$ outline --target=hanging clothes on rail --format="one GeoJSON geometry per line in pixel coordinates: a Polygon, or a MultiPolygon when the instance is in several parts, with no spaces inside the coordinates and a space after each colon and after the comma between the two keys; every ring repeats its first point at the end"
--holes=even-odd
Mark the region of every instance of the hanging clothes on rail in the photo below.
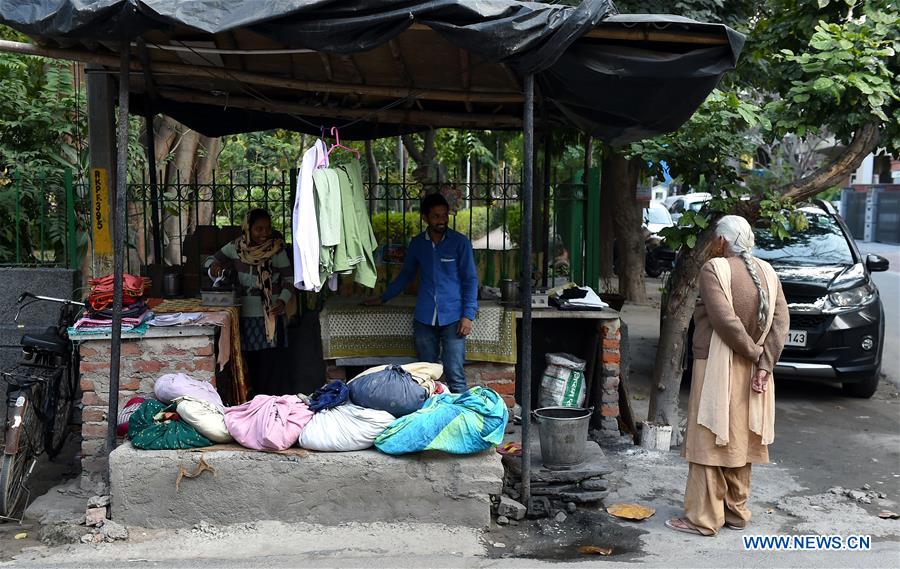
{"type": "MultiPolygon", "coordinates": [[[[294,282],[298,289],[319,291],[326,282],[331,290],[337,290],[337,274],[353,275],[353,281],[369,288],[375,287],[377,277],[374,255],[377,245],[367,207],[359,160],[351,160],[339,166],[330,166],[329,154],[323,141],[318,139],[313,146],[304,152],[297,183],[293,222],[294,282]]],[[[346,147],[334,145],[333,149],[346,147]]]]}
{"type": "Polygon", "coordinates": [[[315,192],[320,246],[319,263],[320,276],[322,283],[335,273],[334,264],[335,250],[341,241],[342,219],[342,202],[337,170],[332,168],[320,168],[313,173],[313,181],[315,192]]]}
{"type": "Polygon", "coordinates": [[[366,204],[359,160],[337,167],[342,203],[342,221],[343,225],[342,240],[335,253],[335,271],[342,273],[354,272],[354,281],[369,288],[374,288],[377,278],[374,255],[377,244],[366,204]]]}
{"type": "Polygon", "coordinates": [[[318,139],[313,146],[304,152],[297,178],[296,193],[292,221],[292,244],[294,263],[294,285],[297,289],[318,292],[323,286],[319,268],[320,264],[320,243],[314,190],[313,175],[316,169],[328,165],[328,156],[326,147],[323,141],[318,139]]]}

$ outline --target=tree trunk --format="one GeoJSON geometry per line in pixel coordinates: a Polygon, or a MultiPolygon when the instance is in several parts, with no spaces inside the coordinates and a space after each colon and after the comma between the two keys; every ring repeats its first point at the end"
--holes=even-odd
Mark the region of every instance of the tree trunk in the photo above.
{"type": "Polygon", "coordinates": [[[405,148],[416,163],[416,167],[411,174],[414,180],[421,184],[426,193],[436,193],[447,180],[446,166],[437,161],[437,150],[434,144],[435,134],[434,128],[423,133],[423,145],[421,150],[417,147],[411,135],[405,135],[401,137],[405,148]]]}
{"type": "MultiPolygon", "coordinates": [[[[180,265],[182,261],[182,245],[184,237],[188,232],[189,219],[187,214],[190,206],[190,197],[186,193],[183,187],[173,188],[167,198],[175,201],[170,202],[171,208],[164,225],[169,241],[166,245],[165,258],[171,265],[180,265]]],[[[173,149],[174,157],[167,172],[168,184],[174,185],[178,180],[183,186],[189,183],[193,176],[194,164],[200,137],[199,133],[193,130],[188,130],[183,133],[173,149]]]]}
{"type": "Polygon", "coordinates": [[[213,202],[212,174],[217,163],[218,156],[222,146],[221,138],[213,138],[202,136],[198,145],[205,150],[200,157],[196,169],[196,179],[199,185],[197,189],[198,194],[197,206],[191,225],[191,231],[195,230],[198,225],[211,225],[214,217],[213,202]]]}
{"type": "Polygon", "coordinates": [[[615,238],[614,218],[613,213],[615,208],[614,193],[614,188],[608,176],[604,177],[605,170],[601,165],[600,202],[600,235],[599,268],[600,279],[606,292],[611,292],[611,280],[614,275],[613,260],[613,249],[615,238]]]}
{"type": "Polygon", "coordinates": [[[377,188],[380,172],[374,152],[374,148],[371,140],[365,140],[364,145],[365,156],[368,168],[367,174],[369,183],[369,194],[368,198],[369,215],[375,214],[375,206],[378,194],[377,188]]]}
{"type": "MultiPolygon", "coordinates": [[[[648,416],[648,420],[672,425],[677,444],[681,440],[679,398],[686,333],[696,304],[699,271],[708,258],[716,220],[712,220],[708,228],[699,234],[696,248],[682,253],[671,275],[668,295],[662,312],[659,341],[653,373],[652,385],[657,387],[652,390],[648,416]]],[[[877,127],[870,124],[859,128],[845,152],[807,176],[782,187],[780,192],[796,201],[802,201],[834,185],[841,183],[878,144],[879,134],[877,127]]],[[[741,202],[738,213],[744,216],[752,225],[759,217],[759,204],[758,200],[741,202]]]]}
{"type": "Polygon", "coordinates": [[[700,269],[708,258],[714,234],[714,222],[699,235],[697,245],[692,249],[683,251],[670,277],[670,287],[661,313],[660,334],[651,384],[651,396],[647,420],[673,426],[674,445],[681,442],[679,398],[683,367],[683,361],[686,333],[695,308],[698,291],[698,280],[700,269]]]}
{"type": "Polygon", "coordinates": [[[635,201],[635,194],[640,168],[640,159],[636,157],[628,159],[618,151],[611,149],[606,155],[603,162],[601,187],[611,188],[613,203],[615,210],[614,218],[615,238],[619,253],[618,265],[619,291],[627,300],[637,303],[646,303],[647,299],[644,276],[644,264],[645,244],[641,229],[642,218],[639,204],[635,201]]]}

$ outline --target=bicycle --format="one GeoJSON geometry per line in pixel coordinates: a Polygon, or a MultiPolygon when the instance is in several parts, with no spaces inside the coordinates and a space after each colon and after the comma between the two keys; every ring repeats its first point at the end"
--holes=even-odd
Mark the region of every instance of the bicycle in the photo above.
{"type": "Polygon", "coordinates": [[[0,377],[6,384],[6,403],[7,417],[4,433],[2,461],[0,465],[0,518],[21,521],[21,517],[16,517],[27,505],[30,494],[27,484],[39,457],[45,452],[51,460],[59,454],[67,438],[77,387],[79,366],[78,355],[67,335],[67,330],[85,304],[70,300],[36,295],[26,292],[18,297],[19,306],[14,319],[17,325],[23,309],[37,302],[50,302],[60,304],[57,324],[38,334],[26,334],[21,337],[22,355],[20,361],[12,367],[0,372],[0,377]]]}

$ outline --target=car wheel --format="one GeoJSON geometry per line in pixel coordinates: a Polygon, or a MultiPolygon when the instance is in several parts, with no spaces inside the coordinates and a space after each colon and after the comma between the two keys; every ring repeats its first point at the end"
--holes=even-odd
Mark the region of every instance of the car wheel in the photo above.
{"type": "Polygon", "coordinates": [[[848,396],[858,398],[871,398],[876,391],[880,377],[880,372],[876,372],[871,375],[866,377],[862,381],[851,383],[842,383],[842,389],[843,393],[848,396]]]}
{"type": "Polygon", "coordinates": [[[645,265],[645,271],[647,276],[651,278],[656,278],[660,276],[663,271],[661,265],[658,261],[648,259],[645,265]]]}

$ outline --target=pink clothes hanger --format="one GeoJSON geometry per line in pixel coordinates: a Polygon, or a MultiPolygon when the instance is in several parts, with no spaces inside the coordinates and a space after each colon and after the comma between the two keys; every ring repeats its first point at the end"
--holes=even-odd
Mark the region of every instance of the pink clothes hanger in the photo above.
{"type": "Polygon", "coordinates": [[[346,150],[355,154],[357,159],[361,158],[360,157],[360,152],[359,151],[345,146],[340,144],[339,133],[337,127],[332,126],[330,131],[332,136],[335,138],[335,142],[330,148],[327,153],[328,157],[336,148],[338,148],[346,150]]]}

